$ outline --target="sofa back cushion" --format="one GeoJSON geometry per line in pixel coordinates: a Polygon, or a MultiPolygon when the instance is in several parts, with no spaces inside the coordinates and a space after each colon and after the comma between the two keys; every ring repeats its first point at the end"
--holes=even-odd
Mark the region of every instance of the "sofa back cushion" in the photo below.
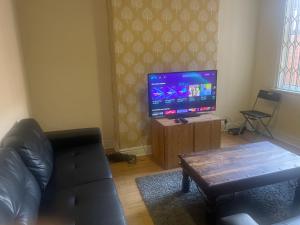
{"type": "Polygon", "coordinates": [[[51,145],[49,141],[37,122],[33,119],[24,119],[17,123],[7,134],[2,141],[2,146],[7,147],[11,147],[16,150],[22,159],[25,164],[35,177],[38,182],[40,186],[42,191],[44,191],[52,173],[53,165],[53,153],[51,145]]]}
{"type": "Polygon", "coordinates": [[[6,149],[0,148],[0,224],[7,224],[30,225],[35,223],[38,213],[40,201],[41,193],[40,188],[38,184],[33,176],[26,167],[23,162],[19,155],[14,151],[10,149],[6,149]]]}

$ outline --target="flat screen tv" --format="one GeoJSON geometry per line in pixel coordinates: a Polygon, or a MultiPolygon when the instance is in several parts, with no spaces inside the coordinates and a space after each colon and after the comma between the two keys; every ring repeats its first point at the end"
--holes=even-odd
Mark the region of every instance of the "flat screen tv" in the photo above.
{"type": "Polygon", "coordinates": [[[180,72],[158,73],[154,73],[148,74],[148,88],[149,110],[149,116],[154,118],[167,117],[171,118],[195,116],[201,113],[208,112],[216,110],[216,101],[217,79],[217,70],[207,70],[205,71],[188,71],[180,72]]]}

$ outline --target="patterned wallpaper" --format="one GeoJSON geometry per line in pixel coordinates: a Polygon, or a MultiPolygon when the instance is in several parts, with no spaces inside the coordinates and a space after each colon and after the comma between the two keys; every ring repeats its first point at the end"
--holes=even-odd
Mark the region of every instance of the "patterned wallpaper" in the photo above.
{"type": "Polygon", "coordinates": [[[147,88],[146,75],[151,72],[161,72],[206,69],[216,69],[218,17],[219,0],[112,0],[112,12],[114,56],[116,77],[115,75],[115,87],[117,104],[116,121],[118,121],[117,128],[120,148],[125,148],[141,146],[149,144],[149,122],[147,104],[147,88]]]}

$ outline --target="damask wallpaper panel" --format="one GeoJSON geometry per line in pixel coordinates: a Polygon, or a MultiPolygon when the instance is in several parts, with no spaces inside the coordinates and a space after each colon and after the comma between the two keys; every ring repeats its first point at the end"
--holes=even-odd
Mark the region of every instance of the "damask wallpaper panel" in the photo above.
{"type": "Polygon", "coordinates": [[[117,127],[119,148],[127,148],[141,146],[149,144],[149,123],[147,103],[147,74],[153,72],[163,72],[208,69],[215,69],[217,64],[217,43],[219,0],[111,0],[111,7],[112,24],[115,70],[115,94],[117,103],[116,121],[118,121],[117,127]]]}

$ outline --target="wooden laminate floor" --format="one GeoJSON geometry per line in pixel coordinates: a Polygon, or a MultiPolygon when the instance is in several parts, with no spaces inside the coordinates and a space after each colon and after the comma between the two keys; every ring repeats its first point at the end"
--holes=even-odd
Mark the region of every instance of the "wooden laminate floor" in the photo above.
{"type": "MultiPolygon", "coordinates": [[[[129,225],[154,225],[151,218],[143,201],[135,182],[135,178],[156,173],[165,172],[156,164],[151,160],[151,156],[145,156],[143,157],[139,157],[137,164],[133,165],[128,164],[124,162],[120,163],[115,163],[111,164],[112,172],[123,207],[128,224],[129,225]]],[[[222,136],[222,147],[226,147],[258,141],[266,139],[249,133],[239,136],[234,136],[224,133],[222,136]]]]}

